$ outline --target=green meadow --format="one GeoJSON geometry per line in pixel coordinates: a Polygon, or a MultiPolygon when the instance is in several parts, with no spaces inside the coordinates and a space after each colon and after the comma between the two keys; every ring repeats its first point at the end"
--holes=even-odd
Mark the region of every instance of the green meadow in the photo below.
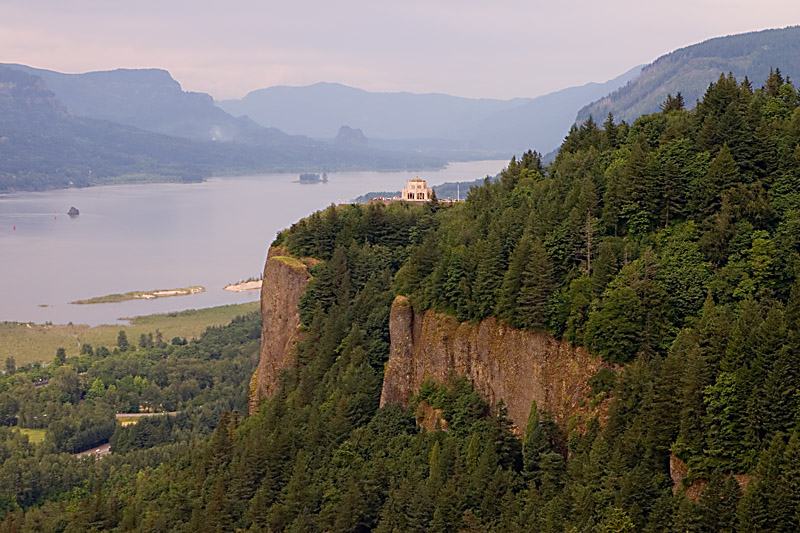
{"type": "Polygon", "coordinates": [[[89,343],[94,347],[105,346],[111,349],[116,346],[117,338],[120,330],[124,330],[130,343],[136,344],[142,334],[154,334],[159,331],[166,343],[176,336],[190,340],[197,337],[210,326],[217,326],[229,323],[235,317],[259,310],[259,301],[241,304],[229,305],[203,309],[133,317],[128,325],[103,325],[91,327],[87,325],[59,324],[42,324],[11,322],[0,322],[0,362],[4,362],[8,357],[13,357],[17,366],[38,362],[48,362],[54,358],[58,348],[64,348],[68,357],[80,355],[81,344],[89,343]]]}

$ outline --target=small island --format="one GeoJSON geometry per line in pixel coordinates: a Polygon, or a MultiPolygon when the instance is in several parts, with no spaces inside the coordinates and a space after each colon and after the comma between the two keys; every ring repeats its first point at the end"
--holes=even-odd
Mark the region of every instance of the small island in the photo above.
{"type": "Polygon", "coordinates": [[[326,172],[323,172],[322,175],[315,173],[303,173],[299,175],[299,182],[304,184],[321,183],[325,183],[329,180],[326,172]]]}
{"type": "Polygon", "coordinates": [[[204,292],[206,289],[202,286],[192,286],[190,287],[166,290],[140,291],[133,291],[121,294],[113,294],[70,302],[70,304],[87,304],[116,303],[131,300],[143,299],[147,300],[159,298],[190,295],[204,292]]]}

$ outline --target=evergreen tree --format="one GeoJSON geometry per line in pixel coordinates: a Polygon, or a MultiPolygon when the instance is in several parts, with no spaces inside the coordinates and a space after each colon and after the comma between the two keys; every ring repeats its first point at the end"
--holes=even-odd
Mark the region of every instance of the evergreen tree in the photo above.
{"type": "Polygon", "coordinates": [[[722,194],[739,181],[738,169],[727,146],[724,145],[712,162],[707,173],[698,183],[694,196],[696,204],[695,209],[704,217],[708,217],[718,212],[722,205],[722,194]]]}
{"type": "Polygon", "coordinates": [[[500,288],[500,294],[498,299],[496,313],[498,317],[507,322],[513,324],[517,324],[517,302],[520,291],[523,284],[523,274],[529,260],[531,260],[531,251],[533,247],[533,238],[529,235],[524,235],[514,250],[509,262],[509,267],[504,276],[503,282],[500,288]]]}
{"type": "Polygon", "coordinates": [[[617,125],[615,125],[613,115],[610,111],[603,125],[603,129],[605,134],[606,144],[611,148],[617,148],[619,145],[618,141],[619,133],[619,129],[617,125]]]}
{"type": "Polygon", "coordinates": [[[117,337],[117,345],[120,351],[127,351],[129,347],[129,343],[128,341],[126,332],[124,330],[120,330],[117,337]]]}
{"type": "Polygon", "coordinates": [[[64,348],[63,347],[59,347],[56,352],[55,361],[57,365],[64,365],[66,362],[66,352],[64,348]]]}
{"type": "Polygon", "coordinates": [[[661,105],[661,111],[665,113],[684,110],[685,108],[684,100],[681,92],[677,92],[674,97],[668,93],[665,101],[661,105]]]}
{"type": "Polygon", "coordinates": [[[553,290],[553,267],[541,242],[537,239],[531,244],[529,259],[522,274],[522,280],[517,301],[516,318],[515,322],[518,326],[529,329],[544,329],[547,324],[546,304],[553,290]]]}

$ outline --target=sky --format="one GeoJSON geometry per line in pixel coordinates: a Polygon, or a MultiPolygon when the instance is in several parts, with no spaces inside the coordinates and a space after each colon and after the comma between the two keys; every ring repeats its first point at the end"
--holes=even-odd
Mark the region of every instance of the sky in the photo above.
{"type": "Polygon", "coordinates": [[[373,91],[437,92],[475,98],[533,97],[571,86],[606,81],[673,50],[717,36],[800,24],[800,2],[793,0],[679,0],[656,2],[644,0],[495,0],[335,0],[227,0],[0,0],[0,61],[72,73],[119,68],[164,68],[187,90],[206,92],[218,99],[240,98],[252,90],[277,85],[306,85],[322,81],[336,82],[373,91]]]}

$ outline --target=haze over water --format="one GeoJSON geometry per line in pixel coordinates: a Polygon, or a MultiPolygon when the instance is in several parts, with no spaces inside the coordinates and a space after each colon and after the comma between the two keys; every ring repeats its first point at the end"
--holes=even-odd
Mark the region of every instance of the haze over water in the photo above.
{"type": "Polygon", "coordinates": [[[235,293],[223,290],[224,285],[261,274],[269,245],[279,231],[301,218],[332,203],[345,203],[366,192],[400,190],[407,180],[418,175],[433,185],[455,181],[467,181],[498,173],[506,164],[506,160],[457,163],[438,171],[416,172],[351,172],[329,173],[329,183],[310,185],[297,184],[298,174],[273,174],[213,179],[199,184],[140,184],[0,195],[0,321],[102,324],[116,322],[119,318],[258,300],[258,291],[235,293]],[[207,292],[195,295],[107,304],[69,305],[69,301],[137,290],[171,289],[202,284],[207,292]],[[72,218],[65,214],[72,205],[80,210],[80,216],[72,218]]]}

